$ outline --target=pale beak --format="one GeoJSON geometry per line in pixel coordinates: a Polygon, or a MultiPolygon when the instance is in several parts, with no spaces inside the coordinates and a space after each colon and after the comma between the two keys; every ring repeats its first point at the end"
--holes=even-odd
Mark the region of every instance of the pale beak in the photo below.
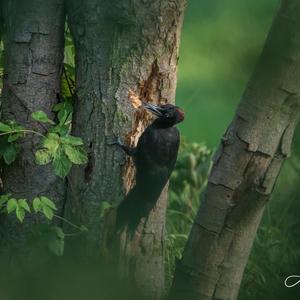
{"type": "Polygon", "coordinates": [[[158,106],[150,103],[144,102],[143,101],[143,106],[148,110],[152,112],[152,113],[158,117],[162,117],[163,115],[162,108],[161,108],[158,106]]]}

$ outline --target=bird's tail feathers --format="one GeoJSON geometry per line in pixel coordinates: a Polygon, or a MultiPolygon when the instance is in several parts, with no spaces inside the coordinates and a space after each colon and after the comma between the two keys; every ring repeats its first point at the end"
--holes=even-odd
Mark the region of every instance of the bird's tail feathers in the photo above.
{"type": "Polygon", "coordinates": [[[116,224],[117,230],[122,230],[127,224],[129,231],[134,232],[139,224],[143,217],[147,217],[150,212],[154,206],[156,202],[150,201],[144,196],[135,188],[133,188],[124,200],[119,206],[117,212],[117,217],[116,224]]]}

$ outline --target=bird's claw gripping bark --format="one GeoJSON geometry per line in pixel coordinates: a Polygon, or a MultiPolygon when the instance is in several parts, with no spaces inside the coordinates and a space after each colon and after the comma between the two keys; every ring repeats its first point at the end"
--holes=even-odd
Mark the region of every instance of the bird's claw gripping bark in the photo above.
{"type": "Polygon", "coordinates": [[[116,145],[120,147],[124,150],[127,155],[134,157],[136,152],[136,148],[127,146],[123,143],[122,142],[118,136],[117,140],[114,141],[106,144],[111,145],[116,145]]]}
{"type": "Polygon", "coordinates": [[[117,145],[118,146],[123,147],[124,145],[119,137],[115,140],[116,141],[106,143],[111,146],[113,145],[117,145]]]}

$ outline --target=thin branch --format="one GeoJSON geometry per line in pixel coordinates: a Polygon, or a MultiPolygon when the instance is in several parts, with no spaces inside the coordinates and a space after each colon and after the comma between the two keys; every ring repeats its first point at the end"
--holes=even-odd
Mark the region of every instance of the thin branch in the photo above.
{"type": "Polygon", "coordinates": [[[25,129],[23,130],[12,130],[14,131],[0,133],[0,136],[2,136],[10,134],[23,132],[26,133],[30,133],[38,135],[42,137],[44,137],[46,136],[42,134],[33,130],[25,129]]]}

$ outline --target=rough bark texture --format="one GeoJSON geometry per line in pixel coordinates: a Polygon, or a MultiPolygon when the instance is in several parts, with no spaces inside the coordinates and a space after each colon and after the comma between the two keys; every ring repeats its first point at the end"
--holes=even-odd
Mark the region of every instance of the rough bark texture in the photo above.
{"type": "MultiPolygon", "coordinates": [[[[151,117],[143,111],[136,111],[128,100],[128,93],[133,90],[141,99],[155,103],[174,102],[175,94],[179,39],[185,1],[181,0],[172,1],[162,0],[147,1],[143,0],[131,1],[88,0],[90,1],[68,1],[68,11],[70,27],[75,41],[76,51],[76,83],[77,95],[74,120],[74,132],[82,136],[89,151],[89,162],[85,168],[74,168],[69,179],[69,187],[67,211],[89,227],[87,246],[91,252],[100,251],[101,233],[100,203],[106,201],[116,205],[120,202],[133,183],[134,169],[131,163],[119,148],[106,145],[119,137],[128,145],[134,146],[151,117]]],[[[156,208],[152,213],[141,232],[140,241],[133,247],[141,254],[135,264],[136,276],[147,273],[148,286],[160,293],[163,285],[163,272],[162,268],[163,260],[163,247],[164,219],[166,204],[166,194],[159,201],[156,208]]]]}
{"type": "MultiPolygon", "coordinates": [[[[3,1],[3,7],[5,26],[5,60],[4,83],[2,98],[2,120],[13,120],[25,127],[46,133],[47,127],[32,120],[31,113],[38,110],[42,110],[52,117],[52,108],[57,100],[56,93],[60,92],[60,78],[63,55],[64,13],[62,0],[55,0],[51,1],[41,0],[20,1],[14,0],[3,1]]],[[[34,160],[34,152],[40,142],[40,138],[36,136],[28,136],[21,140],[21,152],[15,162],[9,166],[3,165],[1,177],[3,181],[3,193],[10,193],[17,198],[25,198],[31,200],[34,196],[45,195],[57,202],[58,206],[62,208],[62,202],[64,195],[64,182],[55,176],[50,166],[37,166],[34,160]]],[[[27,227],[34,220],[27,218],[22,226],[13,217],[3,221],[5,234],[10,238],[18,242],[27,227]]]]}
{"type": "Polygon", "coordinates": [[[191,300],[208,299],[236,299],[244,270],[258,226],[266,204],[270,196],[284,160],[290,154],[290,148],[295,127],[299,119],[300,103],[300,3],[296,0],[284,0],[272,26],[261,57],[243,96],[233,121],[229,127],[214,158],[214,165],[209,178],[209,182],[182,258],[177,267],[170,299],[187,299],[191,300]]]}

